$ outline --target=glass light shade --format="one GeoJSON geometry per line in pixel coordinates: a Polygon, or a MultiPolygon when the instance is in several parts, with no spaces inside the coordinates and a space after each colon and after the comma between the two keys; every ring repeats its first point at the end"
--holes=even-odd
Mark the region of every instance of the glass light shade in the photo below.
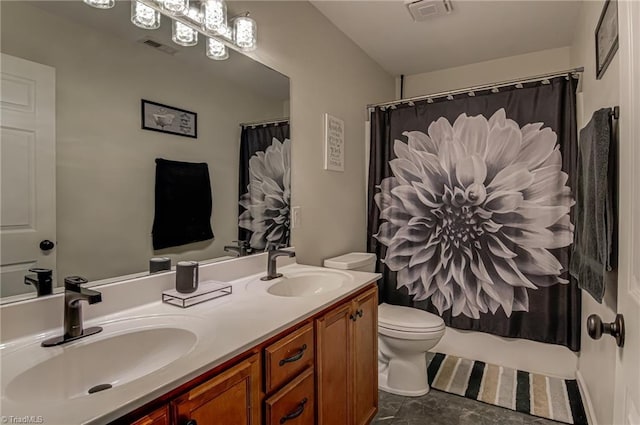
{"type": "Polygon", "coordinates": [[[191,7],[186,14],[190,19],[196,22],[201,24],[202,22],[202,15],[201,11],[197,8],[195,8],[191,7]]]}
{"type": "Polygon", "coordinates": [[[234,40],[233,33],[233,27],[232,27],[228,25],[223,26],[218,32],[219,34],[223,36],[227,39],[232,41],[234,40]]]}
{"type": "Polygon", "coordinates": [[[221,29],[227,26],[227,7],[224,0],[206,0],[202,2],[203,28],[207,31],[221,32],[221,29]]]}
{"type": "Polygon", "coordinates": [[[239,17],[234,20],[235,43],[242,51],[250,51],[255,50],[257,43],[256,44],[257,36],[257,26],[255,20],[247,16],[239,17]]]}
{"type": "Polygon", "coordinates": [[[217,40],[208,37],[206,48],[206,54],[210,59],[217,60],[224,60],[228,58],[229,54],[227,48],[225,44],[217,40]]]}
{"type": "Polygon", "coordinates": [[[182,23],[177,21],[173,21],[172,40],[177,44],[188,47],[196,45],[198,42],[198,33],[197,31],[182,23]]]}
{"type": "Polygon", "coordinates": [[[152,8],[137,1],[131,1],[131,19],[132,23],[141,28],[146,29],[156,29],[160,27],[161,18],[160,17],[160,13],[152,8]]]}
{"type": "Polygon", "coordinates": [[[177,15],[185,14],[189,9],[189,0],[161,0],[164,11],[165,10],[172,14],[177,15]]]}
{"type": "Polygon", "coordinates": [[[83,0],[85,4],[86,4],[95,8],[102,9],[109,9],[115,6],[115,0],[83,0]]]}

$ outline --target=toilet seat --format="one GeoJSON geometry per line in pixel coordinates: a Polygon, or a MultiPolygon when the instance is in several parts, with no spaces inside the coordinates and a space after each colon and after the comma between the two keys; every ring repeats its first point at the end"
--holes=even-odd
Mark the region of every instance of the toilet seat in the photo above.
{"type": "Polygon", "coordinates": [[[438,316],[419,309],[382,303],[378,307],[378,325],[381,333],[391,336],[389,332],[396,334],[420,334],[424,335],[439,334],[444,330],[445,326],[443,319],[438,316]]]}

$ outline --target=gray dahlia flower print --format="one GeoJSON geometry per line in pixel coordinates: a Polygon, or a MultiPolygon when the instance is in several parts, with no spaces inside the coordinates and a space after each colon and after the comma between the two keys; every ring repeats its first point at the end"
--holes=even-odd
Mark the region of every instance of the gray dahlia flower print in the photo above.
{"type": "Polygon", "coordinates": [[[239,226],[252,232],[250,244],[253,249],[267,249],[271,246],[289,245],[290,232],[290,140],[285,138],[284,143],[273,137],[272,144],[263,152],[257,152],[249,161],[249,168],[250,182],[247,187],[247,192],[241,196],[239,204],[246,209],[239,217],[239,226]]]}
{"type": "Polygon", "coordinates": [[[452,125],[443,117],[429,125],[428,134],[418,131],[404,131],[407,143],[397,140],[394,145],[395,159],[389,161],[393,176],[383,179],[374,198],[383,221],[374,237],[387,247],[383,261],[389,269],[396,272],[398,288],[405,286],[416,301],[429,298],[440,313],[451,308],[453,316],[463,315],[477,320],[481,312],[495,314],[500,306],[509,318],[513,311],[529,311],[528,291],[569,282],[560,277],[564,268],[550,250],[566,247],[572,243],[573,229],[569,214],[570,208],[574,203],[567,183],[568,175],[561,170],[562,160],[555,132],[539,123],[528,124],[521,128],[500,109],[488,120],[482,115],[474,116],[460,115],[452,125]]]}

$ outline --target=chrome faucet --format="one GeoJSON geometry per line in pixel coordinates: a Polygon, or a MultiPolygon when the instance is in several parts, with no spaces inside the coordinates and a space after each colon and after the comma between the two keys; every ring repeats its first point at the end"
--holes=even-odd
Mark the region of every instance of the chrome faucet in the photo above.
{"type": "Polygon", "coordinates": [[[82,320],[82,301],[86,301],[90,304],[94,304],[102,301],[101,293],[97,291],[81,287],[80,285],[87,283],[87,279],[79,276],[71,276],[64,279],[65,286],[64,303],[64,334],[47,340],[42,343],[42,347],[47,347],[59,345],[91,335],[98,333],[102,331],[102,327],[92,327],[84,330],[82,320]]]}
{"type": "Polygon", "coordinates": [[[238,244],[235,246],[224,246],[224,252],[235,252],[239,258],[240,257],[246,256],[251,253],[251,248],[248,241],[242,240],[232,241],[238,244]]]}
{"type": "Polygon", "coordinates": [[[293,251],[281,250],[276,249],[268,251],[267,275],[261,278],[262,281],[267,281],[284,276],[280,273],[277,273],[276,266],[276,261],[277,257],[284,256],[291,257],[295,257],[295,252],[293,251]]]}

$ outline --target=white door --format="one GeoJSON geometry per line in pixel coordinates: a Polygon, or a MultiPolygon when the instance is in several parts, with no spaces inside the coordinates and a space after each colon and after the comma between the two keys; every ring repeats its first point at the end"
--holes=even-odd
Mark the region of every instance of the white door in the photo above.
{"type": "Polygon", "coordinates": [[[55,74],[54,68],[3,54],[0,63],[1,75],[0,98],[0,261],[0,296],[8,296],[28,292],[35,292],[35,288],[24,284],[24,276],[31,267],[55,268],[56,260],[55,249],[39,249],[42,241],[56,242],[55,225],[56,208],[55,201],[55,74]]]}
{"type": "Polygon", "coordinates": [[[624,315],[626,330],[624,347],[618,350],[616,365],[616,386],[614,406],[614,424],[619,425],[640,425],[640,225],[640,122],[638,118],[640,114],[640,2],[633,0],[619,1],[620,51],[621,116],[620,123],[620,251],[618,290],[618,312],[624,315]]]}

